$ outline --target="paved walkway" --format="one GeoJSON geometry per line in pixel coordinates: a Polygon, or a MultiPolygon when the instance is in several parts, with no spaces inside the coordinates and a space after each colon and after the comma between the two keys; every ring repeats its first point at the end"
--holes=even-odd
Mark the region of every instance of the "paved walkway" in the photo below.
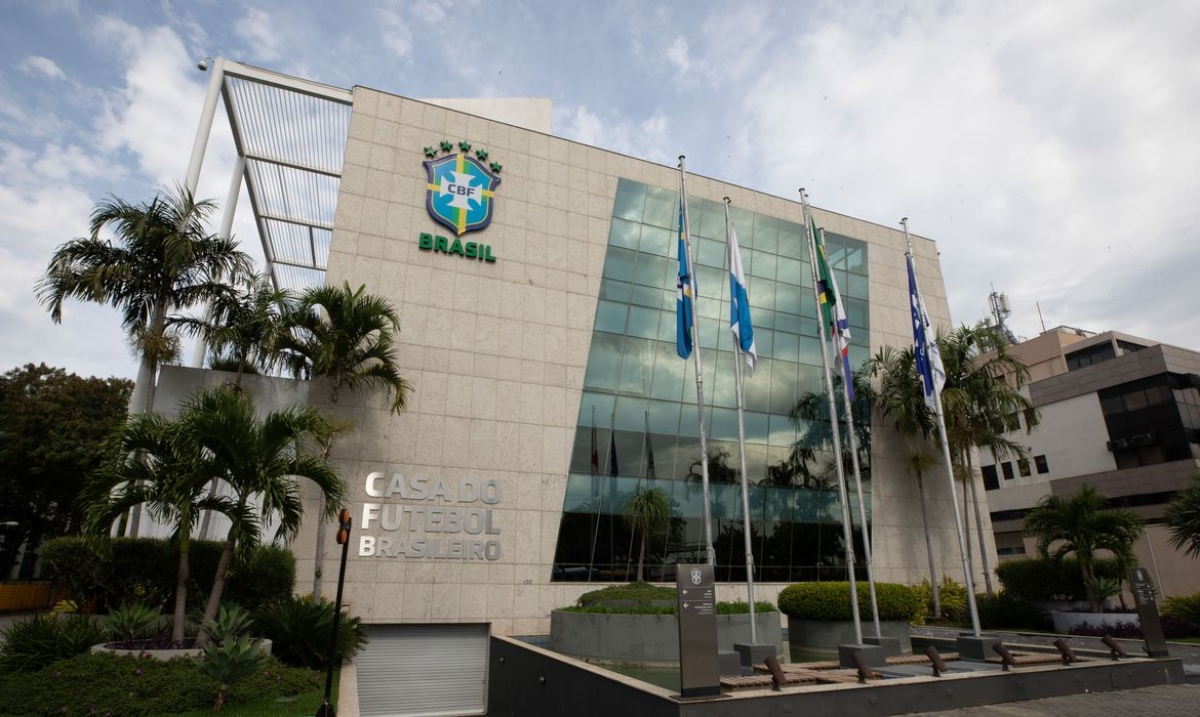
{"type": "Polygon", "coordinates": [[[906,717],[1176,717],[1194,717],[1200,713],[1200,685],[1167,685],[1131,690],[1082,694],[980,707],[963,708],[954,710],[914,714],[906,717]]]}

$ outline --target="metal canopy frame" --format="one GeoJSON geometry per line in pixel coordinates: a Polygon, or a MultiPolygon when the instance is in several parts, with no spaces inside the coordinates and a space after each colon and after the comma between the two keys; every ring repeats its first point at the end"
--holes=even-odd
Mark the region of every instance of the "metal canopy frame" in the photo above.
{"type": "MultiPolygon", "coordinates": [[[[323,284],[330,250],[336,205],[351,114],[353,91],[279,74],[228,60],[218,60],[214,69],[214,85],[218,80],[240,162],[232,183],[245,183],[266,260],[266,271],[277,288],[298,291],[323,284]]],[[[227,207],[227,225],[231,223],[232,207],[227,207]]],[[[230,197],[238,196],[231,187],[230,197]]]]}

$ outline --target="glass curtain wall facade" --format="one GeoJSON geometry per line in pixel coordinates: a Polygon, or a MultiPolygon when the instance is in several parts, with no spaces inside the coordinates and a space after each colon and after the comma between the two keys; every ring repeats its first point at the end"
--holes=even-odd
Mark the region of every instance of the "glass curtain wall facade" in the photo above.
{"type": "MultiPolygon", "coordinates": [[[[635,579],[640,537],[624,521],[624,506],[639,489],[659,488],[671,498],[670,526],[647,542],[646,580],[673,581],[676,562],[704,562],[698,418],[693,359],[683,360],[675,353],[678,192],[621,179],[617,191],[552,577],[556,580],[617,582],[635,579]]],[[[745,434],[756,579],[771,582],[845,579],[841,510],[829,437],[828,406],[821,377],[821,350],[805,235],[801,225],[734,207],[729,212],[739,238],[759,358],[754,375],[745,379],[745,434]]],[[[689,197],[707,431],[713,531],[718,581],[744,581],[745,569],[732,337],[729,328],[729,280],[724,205],[689,197]]],[[[853,337],[850,353],[852,366],[860,366],[869,354],[869,286],[867,244],[826,232],[826,250],[838,281],[853,337]]],[[[869,412],[856,405],[856,422],[864,480],[869,479],[869,412]]],[[[857,502],[851,497],[856,544],[862,545],[857,502]]]]}

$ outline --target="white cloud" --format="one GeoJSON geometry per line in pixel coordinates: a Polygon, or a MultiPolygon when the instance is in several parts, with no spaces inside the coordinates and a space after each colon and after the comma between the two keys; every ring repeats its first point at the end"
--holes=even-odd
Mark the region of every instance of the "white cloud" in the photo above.
{"type": "Polygon", "coordinates": [[[614,110],[602,116],[591,111],[584,104],[576,107],[555,107],[553,120],[557,135],[590,145],[667,164],[672,161],[666,148],[673,146],[668,136],[670,124],[665,115],[656,114],[639,121],[626,118],[614,110]]]}
{"type": "Polygon", "coordinates": [[[665,54],[667,58],[676,68],[680,74],[686,74],[690,67],[690,63],[688,53],[688,44],[686,38],[681,35],[676,38],[667,49],[665,54]]]}
{"type": "Polygon", "coordinates": [[[382,27],[382,39],[386,48],[398,57],[407,60],[411,59],[413,47],[413,37],[407,21],[397,6],[393,5],[379,10],[378,14],[382,27]]]}
{"type": "Polygon", "coordinates": [[[251,7],[247,8],[246,12],[235,24],[234,30],[237,36],[248,43],[254,56],[268,62],[279,60],[281,56],[281,40],[277,32],[276,21],[269,13],[260,9],[251,7]]]}
{"type": "Polygon", "coordinates": [[[427,23],[433,24],[442,22],[446,17],[446,13],[441,3],[435,2],[428,0],[419,0],[411,5],[412,13],[427,23]]]}
{"type": "Polygon", "coordinates": [[[34,55],[30,55],[23,60],[17,67],[24,72],[31,75],[40,75],[49,79],[65,80],[66,76],[60,67],[52,60],[48,58],[34,55]]]}

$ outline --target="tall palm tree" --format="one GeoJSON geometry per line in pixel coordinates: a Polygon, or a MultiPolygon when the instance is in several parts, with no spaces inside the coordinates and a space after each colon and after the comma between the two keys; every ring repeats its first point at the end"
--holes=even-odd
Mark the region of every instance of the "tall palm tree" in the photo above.
{"type": "Polygon", "coordinates": [[[640,532],[640,549],[637,570],[637,582],[643,582],[643,569],[649,535],[663,532],[670,523],[671,514],[670,499],[664,491],[658,488],[646,489],[639,488],[624,506],[624,517],[631,529],[640,532]]]}
{"type": "Polygon", "coordinates": [[[1044,496],[1024,518],[1025,531],[1037,535],[1037,551],[1042,558],[1051,557],[1050,546],[1056,546],[1052,557],[1060,559],[1071,553],[1075,554],[1080,565],[1087,597],[1093,612],[1100,612],[1101,606],[1092,586],[1095,576],[1094,566],[1098,551],[1107,550],[1132,564],[1132,547],[1144,530],[1144,520],[1130,509],[1109,509],[1107,497],[1085,483],[1078,493],[1068,498],[1054,495],[1044,496]]]}
{"type": "Polygon", "coordinates": [[[906,464],[909,473],[915,478],[922,517],[935,616],[940,616],[941,612],[937,575],[923,478],[931,463],[925,450],[936,438],[935,417],[925,404],[922,385],[916,371],[913,347],[900,350],[885,345],[872,356],[867,365],[868,374],[878,382],[872,390],[872,403],[882,415],[892,421],[896,430],[908,444],[906,464]]]}
{"type": "MultiPolygon", "coordinates": [[[[383,389],[391,394],[390,410],[395,414],[405,410],[412,387],[399,373],[394,352],[400,327],[397,312],[386,300],[366,293],[364,284],[354,291],[346,282],[342,287],[324,286],[306,290],[285,318],[285,331],[280,335],[276,360],[297,378],[322,378],[329,384],[331,402],[336,403],[341,390],[383,389]]],[[[326,538],[325,517],[329,513],[321,506],[318,513],[313,590],[314,599],[320,597],[326,538]]],[[[322,458],[327,459],[332,448],[335,431],[330,431],[322,442],[322,458]]]]}
{"type": "Polygon", "coordinates": [[[365,293],[365,284],[353,291],[347,282],[341,287],[323,286],[305,290],[285,320],[287,330],[281,336],[278,344],[280,361],[296,378],[323,378],[329,383],[331,402],[337,402],[341,390],[384,389],[391,394],[391,412],[398,413],[405,409],[411,386],[399,373],[394,353],[400,328],[396,311],[385,299],[365,293]]]}
{"type": "MultiPolygon", "coordinates": [[[[993,595],[994,591],[974,470],[973,451],[977,448],[989,449],[997,461],[1010,456],[1028,459],[1028,453],[1025,447],[1007,436],[1008,428],[1015,414],[1024,414],[1027,434],[1039,423],[1040,417],[1030,401],[1020,391],[1029,377],[1028,368],[1007,350],[1007,341],[992,326],[980,324],[973,327],[962,326],[937,339],[946,371],[946,383],[941,395],[947,432],[952,454],[961,468],[963,479],[973,507],[987,593],[993,595]]],[[[968,554],[970,558],[970,525],[967,521],[968,554]]]]}
{"type": "Polygon", "coordinates": [[[246,550],[262,542],[265,524],[277,524],[275,541],[288,542],[299,529],[303,511],[301,491],[295,478],[306,478],[318,488],[330,517],[345,498],[344,484],[328,464],[306,447],[305,443],[326,429],[326,422],[316,409],[306,407],[275,411],[260,420],[247,396],[223,388],[200,391],[189,399],[181,416],[184,435],[204,451],[230,489],[232,501],[236,507],[219,561],[204,616],[206,622],[215,617],[235,550],[246,550]]]}
{"type": "Polygon", "coordinates": [[[190,581],[190,542],[196,518],[202,510],[214,510],[232,516],[236,508],[228,499],[206,495],[205,487],[216,469],[208,457],[182,434],[183,420],[168,420],[156,412],[130,416],[113,447],[111,463],[90,486],[91,497],[88,514],[89,532],[106,533],[115,521],[133,506],[145,506],[149,514],[161,523],[172,526],[179,548],[179,560],[173,612],[172,641],[179,644],[183,643],[188,586],[190,581]]]}
{"type": "Polygon", "coordinates": [[[237,249],[237,242],[208,234],[203,223],[216,207],[210,200],[196,201],[189,190],[178,188],[173,193],[156,195],[151,201],[134,205],[113,196],[95,206],[90,219],[90,236],[69,241],[57,248],[37,288],[39,301],[48,308],[55,323],[62,322],[63,303],[70,298],[110,305],[122,311],[122,323],[140,359],[137,389],[145,391],[143,401],[130,400],[133,411],[152,411],[157,367],[164,361],[173,359],[178,353],[178,337],[169,330],[168,317],[172,312],[185,309],[211,297],[221,281],[239,271],[247,271],[251,264],[249,257],[237,249]],[[114,231],[114,241],[100,238],[105,228],[114,231]]]}
{"type": "Polygon", "coordinates": [[[1193,558],[1200,557],[1200,474],[1196,474],[1187,488],[1177,493],[1170,502],[1164,515],[1164,521],[1171,533],[1170,542],[1176,549],[1180,549],[1193,558]]]}
{"type": "Polygon", "coordinates": [[[240,389],[243,374],[249,369],[265,368],[271,364],[284,326],[283,318],[289,310],[293,296],[289,290],[275,288],[268,277],[257,272],[238,275],[231,284],[219,287],[209,303],[207,318],[183,317],[173,320],[184,332],[202,338],[207,344],[215,357],[226,358],[236,367],[235,387],[240,389]]]}

